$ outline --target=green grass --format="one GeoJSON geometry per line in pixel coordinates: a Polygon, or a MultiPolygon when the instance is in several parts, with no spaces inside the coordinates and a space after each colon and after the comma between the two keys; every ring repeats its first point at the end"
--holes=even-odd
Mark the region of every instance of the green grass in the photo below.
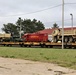
{"type": "Polygon", "coordinates": [[[16,47],[0,47],[0,57],[13,58],[24,59],[38,61],[47,62],[51,63],[49,62],[54,63],[55,63],[61,66],[67,67],[71,68],[76,69],[76,50],[74,49],[75,50],[71,49],[63,49],[65,50],[58,49],[44,48],[24,48],[18,47],[20,48],[16,47]]]}

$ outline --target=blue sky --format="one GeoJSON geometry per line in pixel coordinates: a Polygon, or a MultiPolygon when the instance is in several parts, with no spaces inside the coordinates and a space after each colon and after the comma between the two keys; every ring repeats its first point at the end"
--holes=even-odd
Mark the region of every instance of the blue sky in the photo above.
{"type": "MultiPolygon", "coordinates": [[[[55,22],[56,23],[61,27],[62,27],[62,6],[60,4],[62,4],[62,0],[39,0],[41,1],[37,0],[4,0],[6,1],[0,0],[0,32],[3,25],[4,24],[10,23],[8,22],[15,23],[17,21],[18,17],[21,17],[23,20],[24,18],[27,19],[25,18],[30,19],[34,19],[34,18],[43,22],[46,28],[51,28],[55,22]],[[33,13],[32,12],[38,11],[46,9],[49,8],[49,9],[44,11],[33,13]],[[59,5],[61,6],[55,7],[58,5],[59,5]],[[55,8],[52,8],[53,7],[55,8]],[[31,14],[28,14],[29,13],[31,14]]],[[[76,17],[76,0],[64,0],[65,3],[68,3],[66,4],[65,5],[65,14],[64,12],[65,16],[64,14],[65,19],[64,17],[65,21],[64,26],[67,27],[71,27],[71,17],[70,13],[74,14],[73,15],[74,22],[74,26],[76,26],[76,19],[75,21],[76,17]]]]}

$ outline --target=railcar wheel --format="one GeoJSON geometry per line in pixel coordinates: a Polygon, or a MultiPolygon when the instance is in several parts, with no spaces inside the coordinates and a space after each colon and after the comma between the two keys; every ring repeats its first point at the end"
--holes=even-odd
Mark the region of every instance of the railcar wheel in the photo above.
{"type": "Polygon", "coordinates": [[[22,43],[21,45],[20,43],[20,47],[23,47],[22,43]]]}
{"type": "Polygon", "coordinates": [[[46,45],[46,49],[47,48],[50,46],[46,45]]]}
{"type": "Polygon", "coordinates": [[[73,42],[73,38],[71,37],[69,37],[69,42],[72,43],[73,42]]]}
{"type": "Polygon", "coordinates": [[[67,43],[68,41],[68,37],[64,37],[64,42],[67,43]]]}
{"type": "Polygon", "coordinates": [[[27,45],[24,45],[24,47],[27,47],[27,45]]]}
{"type": "Polygon", "coordinates": [[[28,46],[31,47],[31,45],[28,46]]]}
{"type": "Polygon", "coordinates": [[[46,46],[42,44],[40,45],[42,49],[43,48],[46,46]]]}
{"type": "Polygon", "coordinates": [[[53,48],[53,46],[50,46],[50,48],[53,48]]]}
{"type": "Polygon", "coordinates": [[[5,44],[2,45],[7,46],[5,44]]]}

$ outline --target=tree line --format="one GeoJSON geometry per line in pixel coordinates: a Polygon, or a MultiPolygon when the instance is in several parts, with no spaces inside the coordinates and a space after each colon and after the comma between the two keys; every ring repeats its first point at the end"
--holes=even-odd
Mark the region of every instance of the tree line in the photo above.
{"type": "MultiPolygon", "coordinates": [[[[40,21],[35,20],[37,19],[30,20],[32,19],[23,19],[20,17],[19,17],[15,24],[11,23],[3,24],[2,32],[3,31],[6,33],[11,33],[12,36],[19,36],[21,32],[22,35],[26,33],[31,33],[39,31],[45,29],[44,24],[40,21]]],[[[53,28],[59,28],[58,24],[54,23],[52,27],[53,28]]]]}
{"type": "Polygon", "coordinates": [[[13,35],[19,36],[20,33],[24,34],[25,33],[31,33],[39,31],[45,29],[44,24],[40,21],[35,20],[37,19],[30,20],[32,19],[22,19],[19,17],[15,24],[11,23],[3,24],[2,32],[3,31],[6,33],[11,33],[13,35]]]}

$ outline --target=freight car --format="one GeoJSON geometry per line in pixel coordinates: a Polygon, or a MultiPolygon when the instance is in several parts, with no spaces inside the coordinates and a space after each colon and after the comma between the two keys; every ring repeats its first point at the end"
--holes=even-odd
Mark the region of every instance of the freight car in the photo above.
{"type": "Polygon", "coordinates": [[[24,34],[22,37],[22,38],[24,42],[22,45],[27,46],[39,46],[44,47],[46,42],[50,41],[48,39],[48,34],[44,33],[27,33],[29,34],[24,34]]]}
{"type": "MultiPolygon", "coordinates": [[[[63,38],[65,44],[66,43],[75,43],[76,41],[76,29],[71,30],[73,29],[69,30],[65,30],[64,28],[64,35],[63,33],[64,39],[63,38]]],[[[62,40],[62,29],[55,29],[52,34],[53,42],[63,41],[62,40]]]]}
{"type": "Polygon", "coordinates": [[[2,33],[4,34],[0,34],[0,42],[11,42],[9,41],[14,42],[18,42],[22,41],[21,37],[20,39],[19,36],[13,35],[13,36],[9,33],[2,33]]]}
{"type": "MultiPolygon", "coordinates": [[[[9,46],[16,45],[20,45],[21,47],[26,46],[24,47],[30,46],[28,47],[35,46],[48,47],[49,47],[53,48],[51,47],[55,46],[59,47],[57,46],[61,47],[62,46],[62,42],[61,44],[62,40],[62,33],[61,29],[55,29],[52,34],[52,40],[49,40],[49,38],[48,34],[44,33],[31,33],[25,34],[21,37],[23,38],[19,38],[18,36],[11,36],[11,34],[8,34],[8,36],[5,36],[5,33],[4,36],[0,36],[0,45],[9,46]],[[59,42],[60,40],[61,42],[59,42]]],[[[67,47],[72,47],[76,48],[76,30],[71,31],[73,30],[68,31],[70,30],[64,30],[64,46],[67,47]],[[68,44],[69,43],[71,44],[68,44]]]]}
{"type": "MultiPolygon", "coordinates": [[[[36,33],[27,33],[29,34],[24,34],[21,39],[19,38],[17,38],[13,36],[9,37],[9,41],[3,40],[0,42],[0,45],[9,46],[16,45],[20,45],[21,47],[26,46],[24,47],[29,46],[29,47],[34,46],[39,46],[43,47],[47,45],[44,44],[48,42],[48,34],[44,33],[46,34],[36,33]]],[[[51,42],[50,41],[50,43],[51,43],[51,42]]]]}

